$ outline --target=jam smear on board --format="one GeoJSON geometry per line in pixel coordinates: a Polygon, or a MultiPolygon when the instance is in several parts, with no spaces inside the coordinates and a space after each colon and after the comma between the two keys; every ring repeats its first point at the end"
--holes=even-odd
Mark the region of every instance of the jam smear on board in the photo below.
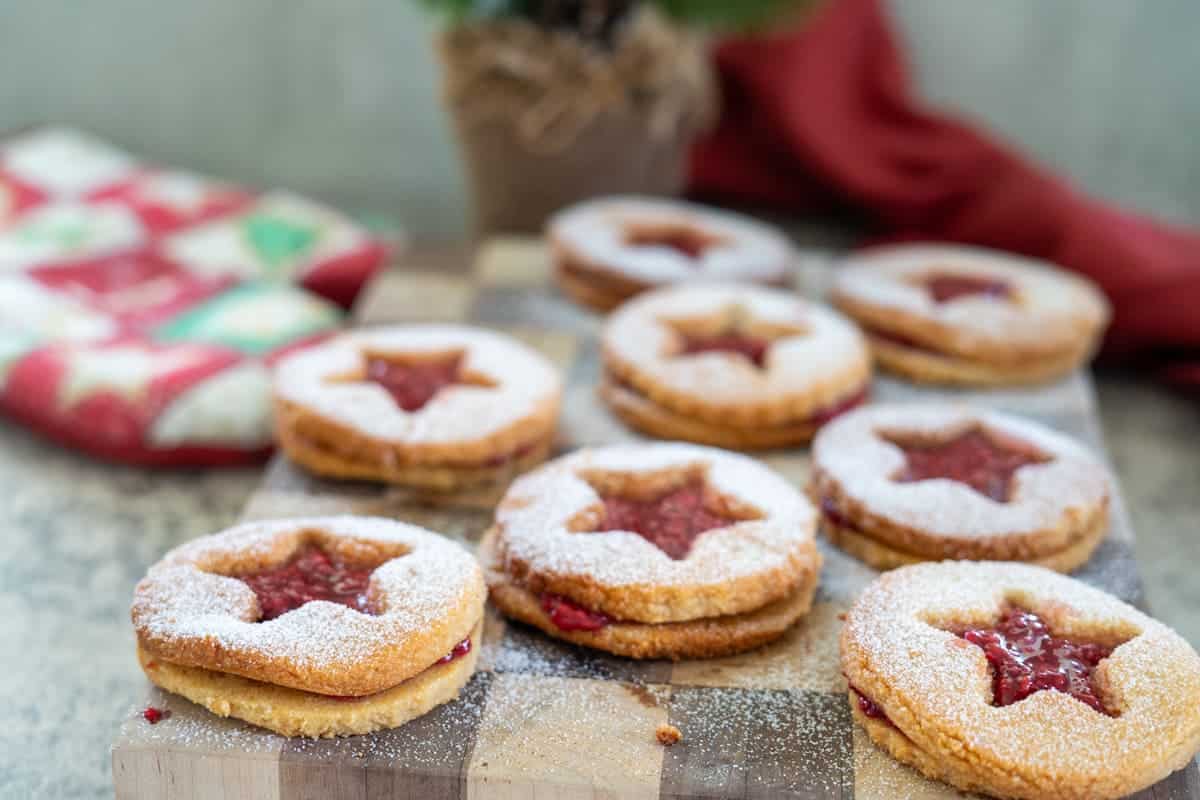
{"type": "Polygon", "coordinates": [[[142,717],[150,724],[153,725],[171,716],[171,712],[166,709],[160,709],[149,705],[142,713],[142,717]]]}

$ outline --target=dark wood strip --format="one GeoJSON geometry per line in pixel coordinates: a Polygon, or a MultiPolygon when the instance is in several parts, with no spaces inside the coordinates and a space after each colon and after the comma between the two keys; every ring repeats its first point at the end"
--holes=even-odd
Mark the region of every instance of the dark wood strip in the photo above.
{"type": "Polygon", "coordinates": [[[412,798],[416,800],[456,800],[465,796],[467,768],[491,682],[491,673],[476,673],[457,699],[401,727],[369,735],[326,740],[289,740],[284,745],[279,764],[280,800],[374,800],[378,798],[412,798]]]}
{"type": "Polygon", "coordinates": [[[503,638],[495,645],[491,667],[496,672],[597,680],[616,681],[638,685],[668,683],[672,672],[672,661],[642,661],[618,657],[596,650],[592,650],[554,639],[538,630],[510,620],[506,623],[503,638]]]}
{"type": "Polygon", "coordinates": [[[696,798],[787,798],[794,799],[854,797],[852,722],[844,695],[814,692],[690,687],[674,689],[670,707],[670,721],[682,732],[683,740],[665,751],[660,792],[663,799],[682,800],[696,798]]]}
{"type": "Polygon", "coordinates": [[[1130,800],[1195,800],[1200,797],[1200,768],[1194,759],[1187,767],[1174,773],[1159,783],[1130,797],[1130,800]]]}

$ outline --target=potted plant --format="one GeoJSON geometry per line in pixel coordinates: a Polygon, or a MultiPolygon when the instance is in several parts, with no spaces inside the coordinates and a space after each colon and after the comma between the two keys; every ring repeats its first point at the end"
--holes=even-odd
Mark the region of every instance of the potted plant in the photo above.
{"type": "Polygon", "coordinates": [[[425,5],[443,14],[448,23],[438,41],[444,66],[444,93],[466,165],[478,233],[537,230],[552,211],[585,197],[614,193],[678,194],[684,187],[688,145],[716,118],[716,87],[706,50],[706,32],[715,26],[745,28],[795,0],[420,0],[425,5]]]}

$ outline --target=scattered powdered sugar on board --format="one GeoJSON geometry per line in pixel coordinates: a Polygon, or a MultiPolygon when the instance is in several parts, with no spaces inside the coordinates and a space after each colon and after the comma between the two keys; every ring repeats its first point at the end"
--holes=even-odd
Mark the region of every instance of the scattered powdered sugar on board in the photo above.
{"type": "Polygon", "coordinates": [[[398,728],[383,730],[368,735],[316,740],[312,739],[292,739],[287,742],[288,757],[301,757],[324,763],[343,763],[349,758],[364,767],[385,766],[390,769],[430,773],[457,772],[465,758],[469,755],[475,734],[484,715],[487,696],[493,677],[490,673],[478,672],[464,687],[457,698],[398,728]]]}
{"type": "Polygon", "coordinates": [[[600,651],[581,648],[546,636],[535,629],[514,622],[502,623],[505,631],[498,641],[489,641],[486,635],[480,662],[497,673],[506,673],[623,681],[641,685],[668,680],[672,669],[672,662],[632,660],[611,655],[600,651]]]}
{"type": "Polygon", "coordinates": [[[140,747],[157,747],[223,754],[260,754],[278,751],[288,739],[232,718],[222,718],[183,698],[153,687],[144,701],[129,709],[122,726],[124,738],[140,747]],[[143,712],[148,706],[167,710],[171,713],[155,725],[148,724],[143,718],[143,712]]]}
{"type": "Polygon", "coordinates": [[[853,789],[853,753],[849,712],[844,696],[798,690],[763,691],[734,688],[705,688],[677,687],[672,692],[670,718],[683,734],[683,741],[664,755],[665,783],[678,779],[680,794],[708,796],[745,796],[748,785],[752,796],[847,796],[853,789]]]}

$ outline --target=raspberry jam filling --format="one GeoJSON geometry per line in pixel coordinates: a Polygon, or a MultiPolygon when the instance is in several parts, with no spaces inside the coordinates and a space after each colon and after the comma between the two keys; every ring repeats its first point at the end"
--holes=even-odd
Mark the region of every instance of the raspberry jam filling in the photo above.
{"type": "Polygon", "coordinates": [[[766,355],[771,343],[768,339],[735,332],[727,332],[708,336],[684,336],[682,348],[678,355],[688,355],[709,352],[730,352],[744,357],[757,367],[762,368],[765,364],[766,355]]]}
{"type": "Polygon", "coordinates": [[[958,275],[951,273],[935,273],[922,279],[921,283],[933,298],[939,304],[970,296],[981,296],[998,300],[1012,300],[1013,290],[1009,283],[1000,279],[968,275],[958,275]]]}
{"type": "Polygon", "coordinates": [[[538,446],[539,442],[533,442],[519,446],[514,450],[504,453],[498,454],[482,462],[479,466],[486,467],[496,467],[505,465],[529,455],[538,446]]]}
{"type": "Polygon", "coordinates": [[[547,592],[540,595],[540,606],[549,617],[555,626],[564,631],[593,631],[601,629],[612,623],[613,619],[602,612],[591,610],[577,604],[565,597],[547,592]]]}
{"type": "Polygon", "coordinates": [[[947,353],[931,345],[914,340],[901,334],[881,329],[877,327],[868,325],[863,328],[871,337],[896,345],[910,349],[938,355],[947,355],[947,353]]]}
{"type": "Polygon", "coordinates": [[[610,495],[600,495],[604,506],[603,518],[592,532],[629,531],[638,534],[653,544],[674,560],[681,560],[688,555],[697,537],[706,531],[730,526],[741,520],[714,513],[705,506],[703,482],[693,481],[652,500],[633,499],[610,495]]]}
{"type": "MultiPolygon", "coordinates": [[[[471,652],[472,648],[472,640],[468,637],[454,645],[449,653],[435,661],[432,666],[437,666],[447,664],[465,656],[471,652]]],[[[342,702],[352,702],[365,699],[374,695],[351,696],[333,695],[322,695],[330,699],[342,702]]]]}
{"type": "Polygon", "coordinates": [[[460,641],[452,648],[450,652],[434,663],[438,665],[450,663],[469,654],[472,648],[472,642],[469,636],[460,641]]]}
{"type": "Polygon", "coordinates": [[[826,424],[835,418],[863,404],[869,396],[869,388],[865,386],[856,392],[830,405],[816,411],[806,418],[806,422],[819,426],[826,424]]]}
{"type": "Polygon", "coordinates": [[[366,614],[374,613],[368,602],[367,591],[373,568],[363,568],[350,565],[332,556],[316,546],[306,546],[284,564],[256,573],[236,576],[253,590],[259,601],[262,615],[259,621],[272,620],[309,602],[323,600],[344,605],[366,614]]]}
{"type": "Polygon", "coordinates": [[[1014,473],[1023,466],[1044,463],[1051,459],[1026,446],[1008,445],[998,441],[978,428],[972,428],[949,439],[936,442],[913,441],[901,438],[883,437],[903,451],[907,464],[891,479],[897,482],[908,483],[941,478],[957,481],[998,502],[1010,501],[1014,473]]]}
{"type": "Polygon", "coordinates": [[[820,505],[822,513],[833,525],[844,528],[851,528],[853,527],[848,520],[837,508],[832,498],[822,496],[820,505]]]}
{"type": "Polygon", "coordinates": [[[1108,714],[1091,678],[1097,665],[1111,654],[1112,649],[1099,644],[1078,642],[1053,636],[1045,622],[1034,613],[1018,607],[1013,607],[1004,611],[994,627],[969,629],[957,633],[965,640],[982,648],[992,669],[994,705],[1007,706],[1042,690],[1053,690],[1066,693],[1102,713],[1108,714]]]}
{"type": "Polygon", "coordinates": [[[850,686],[856,695],[858,708],[866,717],[883,721],[889,724],[892,724],[885,711],[872,700],[861,692],[856,687],[850,686]]]}
{"type": "Polygon", "coordinates": [[[675,251],[692,260],[699,258],[705,251],[723,242],[721,238],[691,226],[682,224],[662,224],[660,225],[638,225],[627,228],[625,235],[625,244],[637,247],[664,247],[675,251]]]}
{"type": "Polygon", "coordinates": [[[448,358],[403,362],[379,356],[367,356],[365,363],[365,379],[381,386],[390,394],[398,406],[405,411],[412,412],[423,408],[442,389],[452,384],[461,383],[459,376],[462,359],[462,355],[455,355],[448,358]]]}

